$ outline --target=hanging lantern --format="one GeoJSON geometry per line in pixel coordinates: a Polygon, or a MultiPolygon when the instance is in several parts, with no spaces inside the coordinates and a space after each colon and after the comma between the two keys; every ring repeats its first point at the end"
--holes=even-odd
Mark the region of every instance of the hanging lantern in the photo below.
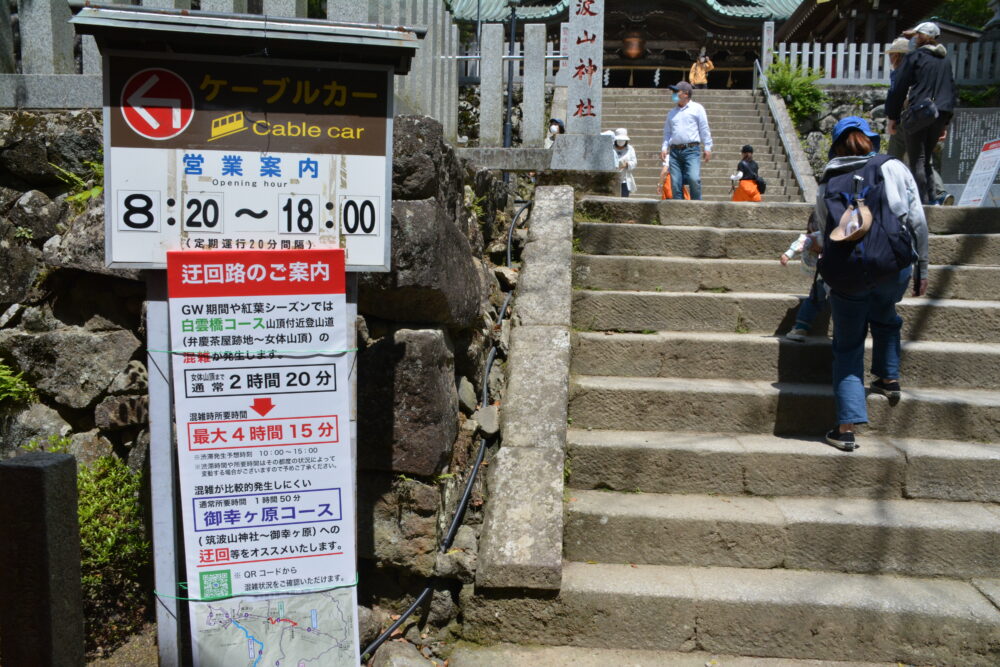
{"type": "Polygon", "coordinates": [[[646,41],[642,33],[636,32],[630,32],[622,39],[622,50],[623,56],[627,59],[638,59],[644,57],[646,50],[646,41]]]}

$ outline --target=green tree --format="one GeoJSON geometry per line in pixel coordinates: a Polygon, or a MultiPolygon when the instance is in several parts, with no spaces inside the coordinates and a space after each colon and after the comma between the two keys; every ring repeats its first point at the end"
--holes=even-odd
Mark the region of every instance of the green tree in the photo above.
{"type": "Polygon", "coordinates": [[[992,16],[992,12],[988,6],[988,0],[947,0],[938,7],[935,13],[935,17],[961,24],[978,29],[983,27],[992,16]]]}

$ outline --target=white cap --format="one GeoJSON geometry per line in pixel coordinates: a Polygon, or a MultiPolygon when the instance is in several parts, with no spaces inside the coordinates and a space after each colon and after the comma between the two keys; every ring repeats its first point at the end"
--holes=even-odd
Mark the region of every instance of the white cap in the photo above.
{"type": "Polygon", "coordinates": [[[885,51],[887,53],[898,53],[903,54],[908,53],[910,49],[909,42],[905,37],[900,37],[895,39],[885,51]]]}
{"type": "Polygon", "coordinates": [[[924,22],[914,27],[913,32],[920,33],[932,38],[937,38],[940,34],[940,30],[937,24],[930,22],[924,22]]]}
{"type": "Polygon", "coordinates": [[[616,141],[629,141],[629,139],[626,128],[617,128],[614,132],[614,136],[616,141]]]}
{"type": "Polygon", "coordinates": [[[601,135],[606,136],[614,136],[615,132],[611,130],[607,130],[602,132],[601,131],[601,135]]]}

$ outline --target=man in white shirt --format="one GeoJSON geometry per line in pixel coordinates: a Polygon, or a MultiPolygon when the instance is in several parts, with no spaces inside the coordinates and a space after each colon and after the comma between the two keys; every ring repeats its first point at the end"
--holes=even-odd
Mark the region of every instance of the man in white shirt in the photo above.
{"type": "Polygon", "coordinates": [[[682,185],[688,185],[691,199],[698,200],[702,199],[700,173],[700,164],[702,157],[706,163],[711,158],[712,140],[705,110],[702,105],[691,100],[692,88],[690,83],[683,81],[668,87],[674,91],[673,100],[677,105],[669,111],[665,120],[661,150],[661,160],[666,160],[669,153],[670,174],[674,200],[682,199],[682,185]]]}

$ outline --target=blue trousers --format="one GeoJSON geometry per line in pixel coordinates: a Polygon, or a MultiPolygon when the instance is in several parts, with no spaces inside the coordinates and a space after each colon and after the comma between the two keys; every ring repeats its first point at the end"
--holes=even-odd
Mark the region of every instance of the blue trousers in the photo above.
{"type": "Polygon", "coordinates": [[[702,194],[700,172],[702,151],[700,145],[696,145],[684,148],[674,147],[670,148],[670,171],[673,199],[679,201],[683,200],[683,185],[688,185],[691,200],[702,200],[702,194]]]}
{"type": "Polygon", "coordinates": [[[818,313],[826,306],[827,300],[827,296],[825,286],[823,280],[817,276],[812,286],[810,293],[806,299],[802,301],[796,315],[795,328],[810,330],[813,321],[818,313]]]}
{"type": "Polygon", "coordinates": [[[896,313],[896,305],[904,296],[913,268],[907,267],[895,276],[864,292],[849,294],[832,291],[829,298],[833,317],[833,386],[836,402],[837,423],[842,424],[868,423],[864,377],[864,346],[869,326],[872,334],[873,346],[871,371],[874,376],[885,379],[898,379],[899,375],[901,317],[896,313]]]}

